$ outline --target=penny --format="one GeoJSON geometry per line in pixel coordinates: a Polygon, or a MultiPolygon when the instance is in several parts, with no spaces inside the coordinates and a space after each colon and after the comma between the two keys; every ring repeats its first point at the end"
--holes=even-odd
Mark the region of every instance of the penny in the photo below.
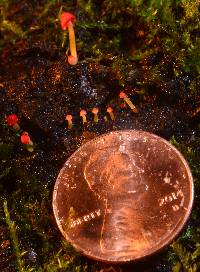
{"type": "Polygon", "coordinates": [[[141,259],[156,252],[171,242],[181,230],[189,216],[193,201],[193,179],[187,163],[181,154],[167,141],[155,135],[144,131],[127,130],[108,133],[83,144],[66,162],[60,172],[56,182],[53,194],[53,210],[59,228],[64,237],[80,252],[96,260],[115,263],[141,259]]]}

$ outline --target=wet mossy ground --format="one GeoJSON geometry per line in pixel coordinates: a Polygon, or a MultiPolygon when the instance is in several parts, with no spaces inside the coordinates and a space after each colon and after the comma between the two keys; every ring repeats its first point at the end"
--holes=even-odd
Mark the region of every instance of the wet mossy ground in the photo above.
{"type": "Polygon", "coordinates": [[[138,264],[115,267],[113,271],[135,271],[160,272],[171,271],[197,272],[200,268],[200,219],[199,214],[200,196],[200,134],[199,109],[200,105],[199,56],[199,10],[198,1],[158,1],[106,1],[52,1],[1,1],[0,42],[0,100],[0,157],[1,161],[0,174],[1,217],[0,222],[0,271],[112,271],[111,266],[91,261],[79,255],[61,236],[55,223],[51,206],[53,186],[60,169],[68,157],[85,141],[105,132],[125,128],[147,130],[163,137],[176,146],[186,158],[192,170],[195,186],[195,196],[194,207],[190,219],[183,232],[175,242],[159,254],[138,264]],[[62,10],[73,12],[77,17],[76,29],[79,63],[74,67],[67,65],[65,52],[68,46],[67,36],[60,30],[59,15],[62,10]],[[20,120],[21,131],[28,131],[34,144],[34,151],[29,153],[20,142],[19,132],[9,127],[5,121],[5,116],[12,113],[17,114],[20,120]],[[121,89],[126,92],[138,109],[138,113],[132,113],[119,97],[121,89]],[[83,126],[79,114],[81,108],[86,109],[88,122],[83,126]],[[65,118],[66,114],[73,114],[73,128],[69,131],[65,118]],[[94,106],[99,108],[99,122],[95,124],[91,110],[94,106]],[[109,105],[114,109],[115,121],[111,120],[106,110],[109,105]]]}

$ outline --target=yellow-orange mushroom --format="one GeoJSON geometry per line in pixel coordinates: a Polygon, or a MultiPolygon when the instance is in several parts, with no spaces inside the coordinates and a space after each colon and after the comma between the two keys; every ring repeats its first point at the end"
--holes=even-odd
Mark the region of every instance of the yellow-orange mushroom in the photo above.
{"type": "Polygon", "coordinates": [[[127,96],[124,92],[120,92],[119,97],[124,100],[131,109],[133,112],[137,113],[138,111],[136,107],[127,96]]]}

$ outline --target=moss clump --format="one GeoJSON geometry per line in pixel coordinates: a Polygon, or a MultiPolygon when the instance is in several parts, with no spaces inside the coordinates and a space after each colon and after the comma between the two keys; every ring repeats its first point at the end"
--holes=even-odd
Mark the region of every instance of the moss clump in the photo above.
{"type": "MultiPolygon", "coordinates": [[[[173,264],[172,271],[177,272],[186,271],[195,272],[199,271],[200,267],[200,263],[199,259],[200,253],[200,228],[198,227],[200,222],[199,213],[199,198],[195,198],[194,203],[194,207],[189,224],[187,228],[184,232],[180,238],[173,242],[171,246],[171,250],[169,250],[169,258],[173,264]]],[[[195,186],[195,192],[198,197],[200,190],[200,172],[199,165],[200,159],[198,149],[200,138],[197,138],[196,141],[192,141],[187,147],[184,143],[178,143],[176,139],[172,136],[171,143],[180,150],[187,160],[192,170],[195,186]]]]}

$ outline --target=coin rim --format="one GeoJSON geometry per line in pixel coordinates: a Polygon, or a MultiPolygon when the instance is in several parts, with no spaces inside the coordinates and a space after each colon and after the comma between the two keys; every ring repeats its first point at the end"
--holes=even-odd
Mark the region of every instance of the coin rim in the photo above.
{"type": "Polygon", "coordinates": [[[173,145],[163,138],[159,136],[149,132],[141,130],[136,130],[130,129],[132,130],[118,130],[109,132],[98,136],[93,139],[88,141],[82,145],[70,156],[68,158],[65,163],[75,157],[81,148],[95,142],[99,139],[108,135],[115,134],[119,135],[120,134],[125,134],[127,133],[132,134],[136,133],[137,134],[141,134],[150,136],[159,140],[163,142],[175,151],[175,152],[183,163],[186,169],[189,178],[190,194],[189,200],[188,209],[185,215],[181,221],[172,233],[171,232],[172,236],[164,239],[160,247],[156,248],[156,246],[153,251],[148,251],[148,254],[142,254],[136,258],[125,258],[122,260],[116,260],[101,258],[97,256],[87,253],[72,240],[71,240],[67,234],[63,229],[61,223],[60,223],[57,215],[57,211],[56,198],[58,189],[58,185],[60,182],[60,177],[62,173],[64,166],[61,169],[57,177],[54,187],[52,204],[54,216],[59,229],[62,234],[67,241],[71,243],[74,248],[82,254],[94,260],[103,262],[108,263],[118,264],[132,261],[134,262],[153,255],[160,251],[168,245],[176,238],[183,228],[190,216],[194,200],[194,186],[193,177],[189,166],[187,162],[181,153],[173,145]]]}

